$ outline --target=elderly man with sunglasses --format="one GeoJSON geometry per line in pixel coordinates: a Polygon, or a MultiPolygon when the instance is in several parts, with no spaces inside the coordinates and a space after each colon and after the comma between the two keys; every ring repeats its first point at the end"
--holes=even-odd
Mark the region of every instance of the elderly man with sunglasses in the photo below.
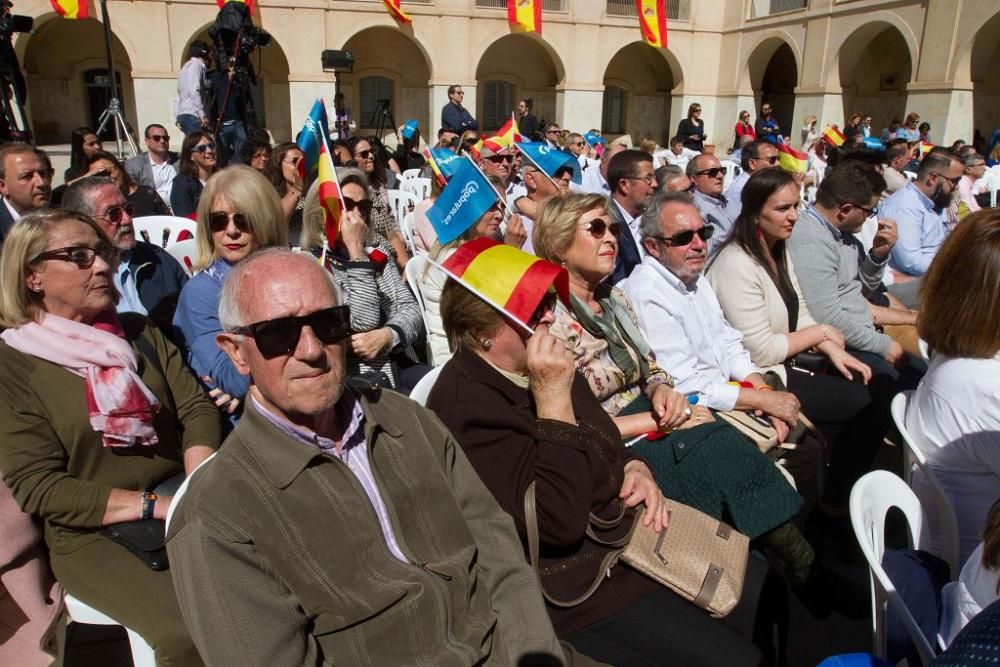
{"type": "Polygon", "coordinates": [[[187,274],[177,260],[156,244],[138,240],[132,221],[133,206],[128,203],[118,187],[109,177],[90,176],[76,181],[66,188],[62,201],[62,207],[79,211],[92,217],[118,251],[119,263],[113,279],[120,298],[116,308],[118,312],[134,312],[148,317],[167,338],[173,335],[172,321],[180,292],[188,280],[187,274]]]}
{"type": "Polygon", "coordinates": [[[737,176],[726,190],[724,196],[727,201],[726,208],[730,218],[734,221],[738,218],[742,208],[741,196],[743,188],[753,173],[763,169],[779,167],[779,152],[775,145],[765,140],[753,140],[742,147],[740,160],[742,172],[737,176]]]}
{"type": "Polygon", "coordinates": [[[724,180],[727,170],[714,154],[701,154],[691,159],[685,171],[695,186],[692,191],[693,201],[705,223],[712,226],[715,230],[708,248],[709,255],[713,253],[727,240],[733,229],[735,218],[730,215],[728,208],[728,198],[723,195],[724,180]]]}
{"type": "Polygon", "coordinates": [[[270,247],[246,259],[227,276],[219,306],[224,330],[217,339],[239,371],[253,378],[244,416],[218,455],[192,476],[186,496],[177,504],[166,539],[180,608],[204,661],[213,665],[419,664],[430,665],[515,665],[525,658],[561,664],[565,657],[547,615],[534,573],[526,562],[511,518],[500,509],[450,434],[430,412],[399,395],[345,380],[345,353],[351,318],[330,278],[311,256],[270,247]]]}
{"type": "Polygon", "coordinates": [[[740,409],[758,411],[770,420],[781,440],[799,419],[799,401],[792,393],[771,391],[742,343],[743,335],[727,322],[711,285],[702,275],[708,256],[709,241],[716,233],[713,226],[705,224],[689,194],[676,192],[658,193],[642,217],[641,228],[646,255],[622,287],[636,311],[658,364],[672,376],[679,393],[698,395],[700,405],[719,410],[740,409]]]}

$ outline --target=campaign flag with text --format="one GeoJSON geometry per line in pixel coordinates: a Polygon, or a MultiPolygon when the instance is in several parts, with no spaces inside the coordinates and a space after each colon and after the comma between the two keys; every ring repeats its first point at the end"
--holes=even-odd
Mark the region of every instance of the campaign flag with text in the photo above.
{"type": "Polygon", "coordinates": [[[482,173],[470,159],[462,159],[458,165],[453,177],[432,206],[427,212],[427,216],[437,234],[439,242],[443,244],[451,242],[476,223],[500,199],[495,190],[482,173]]]}
{"type": "Polygon", "coordinates": [[[85,19],[89,17],[88,0],[50,0],[51,5],[57,14],[66,19],[85,19]]]}
{"type": "Polygon", "coordinates": [[[401,0],[382,0],[385,7],[395,20],[400,23],[407,24],[412,23],[412,18],[402,10],[400,6],[401,0]]]}
{"type": "Polygon", "coordinates": [[[451,180],[460,164],[464,159],[459,155],[446,148],[432,148],[428,151],[441,174],[446,182],[451,180]]]}
{"type": "Polygon", "coordinates": [[[326,108],[322,98],[317,98],[305,122],[302,130],[298,135],[296,143],[303,153],[305,159],[299,163],[304,165],[304,172],[303,177],[314,177],[317,173],[321,151],[328,142],[324,133],[328,123],[326,108]]]}
{"type": "Polygon", "coordinates": [[[666,0],[636,0],[640,29],[647,44],[659,48],[667,48],[667,23],[666,0]]]}
{"type": "Polygon", "coordinates": [[[808,164],[808,155],[797,150],[782,141],[776,145],[779,152],[779,165],[786,171],[791,173],[806,172],[808,164]]]}
{"type": "Polygon", "coordinates": [[[582,183],[582,171],[578,160],[571,154],[541,142],[522,142],[516,146],[529,161],[551,178],[555,178],[556,172],[566,166],[572,170],[572,181],[577,184],[582,183]]]}
{"type": "Polygon", "coordinates": [[[520,27],[527,32],[542,33],[542,0],[507,0],[508,20],[511,25],[520,27]]]}

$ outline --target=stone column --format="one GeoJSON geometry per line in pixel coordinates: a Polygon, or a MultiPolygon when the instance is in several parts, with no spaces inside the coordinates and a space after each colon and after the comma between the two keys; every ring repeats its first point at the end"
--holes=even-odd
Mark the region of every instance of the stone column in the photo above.
{"type": "Polygon", "coordinates": [[[597,89],[581,87],[573,88],[563,86],[556,89],[556,122],[563,128],[576,132],[583,133],[592,128],[601,129],[603,102],[603,88],[597,89]]]}
{"type": "Polygon", "coordinates": [[[295,140],[295,137],[302,128],[316,98],[322,98],[326,106],[328,118],[332,120],[334,91],[332,74],[317,74],[312,77],[304,77],[304,80],[289,81],[291,140],[295,140]]]}
{"type": "Polygon", "coordinates": [[[930,123],[932,143],[948,146],[959,138],[971,143],[974,129],[973,108],[973,90],[970,84],[955,84],[948,82],[911,82],[908,86],[907,110],[915,111],[920,114],[921,120],[930,123]]]}
{"type": "Polygon", "coordinates": [[[176,76],[167,73],[142,75],[134,72],[132,81],[135,94],[136,119],[128,119],[133,122],[137,141],[140,151],[144,151],[143,131],[146,126],[153,123],[162,124],[172,136],[171,149],[176,151],[180,149],[183,136],[175,123],[174,104],[176,97],[176,76]]]}

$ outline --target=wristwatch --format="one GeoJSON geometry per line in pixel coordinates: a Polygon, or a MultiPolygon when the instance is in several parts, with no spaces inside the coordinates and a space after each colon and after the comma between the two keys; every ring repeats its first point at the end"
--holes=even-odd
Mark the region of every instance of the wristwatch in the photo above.
{"type": "Polygon", "coordinates": [[[142,499],[140,520],[148,520],[153,518],[155,505],[155,504],[158,499],[158,494],[148,491],[144,491],[142,495],[142,499]]]}

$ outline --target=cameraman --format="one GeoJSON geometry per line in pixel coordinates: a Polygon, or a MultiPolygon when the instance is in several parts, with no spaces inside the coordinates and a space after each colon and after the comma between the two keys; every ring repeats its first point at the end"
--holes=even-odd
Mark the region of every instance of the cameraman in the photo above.
{"type": "Polygon", "coordinates": [[[225,166],[234,161],[239,161],[240,154],[247,137],[244,115],[244,111],[248,105],[242,86],[233,80],[235,73],[234,59],[230,58],[226,69],[219,68],[208,75],[212,92],[211,112],[216,126],[216,134],[220,147],[220,165],[225,166]]]}
{"type": "Polygon", "coordinates": [[[203,100],[207,89],[206,76],[206,69],[211,60],[209,45],[202,41],[196,39],[189,48],[189,59],[182,67],[179,75],[177,87],[176,120],[177,125],[185,135],[196,132],[208,127],[209,121],[203,100]]]}

